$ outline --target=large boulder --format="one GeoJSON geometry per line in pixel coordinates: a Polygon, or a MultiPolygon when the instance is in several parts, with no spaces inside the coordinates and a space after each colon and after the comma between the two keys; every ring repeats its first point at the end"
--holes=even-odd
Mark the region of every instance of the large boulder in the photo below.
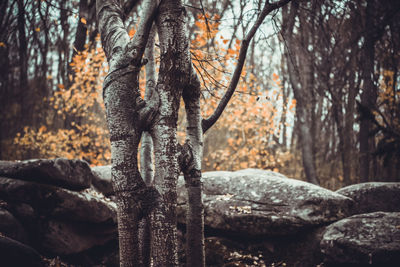
{"type": "MultiPolygon", "coordinates": [[[[45,255],[70,255],[84,252],[85,251],[105,244],[111,240],[117,240],[117,234],[116,204],[90,188],[80,192],[77,192],[54,186],[14,179],[0,177],[0,198],[6,201],[10,214],[5,211],[0,216],[8,219],[3,221],[4,227],[0,227],[5,229],[10,233],[14,233],[13,229],[9,226],[13,219],[12,213],[22,224],[24,229],[28,230],[29,244],[45,255]]],[[[15,228],[19,224],[14,224],[15,228]]]]}
{"type": "MultiPolygon", "coordinates": [[[[86,162],[74,160],[55,159],[57,160],[36,160],[20,162],[0,162],[0,171],[5,177],[0,176],[0,233],[9,236],[33,247],[43,255],[50,257],[60,256],[64,259],[83,266],[91,266],[111,261],[118,255],[116,204],[102,194],[97,191],[98,183],[94,182],[91,188],[92,182],[96,177],[86,162]]],[[[11,266],[34,266],[29,264],[21,265],[9,265],[11,266]]]]}
{"type": "Polygon", "coordinates": [[[387,213],[383,212],[373,212],[375,213],[361,214],[357,215],[341,220],[330,225],[326,228],[321,241],[321,250],[324,255],[326,264],[330,266],[368,266],[399,266],[400,258],[400,212],[387,213]]]}
{"type": "MultiPolygon", "coordinates": [[[[312,184],[297,180],[288,178],[281,174],[271,171],[250,169],[233,172],[220,171],[203,173],[203,183],[205,219],[205,225],[212,228],[245,235],[262,235],[279,236],[297,233],[303,229],[333,222],[349,216],[353,203],[352,199],[312,184]]],[[[187,203],[187,196],[184,182],[181,178],[178,184],[178,219],[179,223],[185,223],[185,219],[187,203]]]]}
{"type": "Polygon", "coordinates": [[[26,245],[12,239],[6,237],[0,236],[0,265],[6,267],[20,266],[41,267],[45,266],[42,260],[40,255],[32,248],[26,245]]]}
{"type": "Polygon", "coordinates": [[[53,186],[19,180],[0,177],[0,197],[10,203],[25,203],[30,205],[40,216],[67,219],[77,221],[90,222],[95,223],[108,222],[116,224],[116,204],[103,197],[94,193],[89,193],[88,191],[76,192],[53,186]]]}
{"type": "Polygon", "coordinates": [[[107,222],[111,225],[117,225],[117,217],[116,213],[117,207],[115,203],[93,191],[74,192],[64,189],[58,189],[53,196],[59,203],[52,212],[53,217],[69,219],[73,218],[74,221],[79,221],[95,223],[103,223],[107,222]]]}
{"type": "Polygon", "coordinates": [[[0,233],[8,237],[21,242],[26,243],[28,239],[25,230],[19,221],[7,210],[0,207],[0,233]]]}
{"type": "Polygon", "coordinates": [[[358,214],[374,212],[378,211],[393,212],[400,212],[400,183],[388,182],[370,182],[368,183],[364,183],[351,185],[340,189],[336,192],[343,195],[353,199],[355,203],[353,211],[353,214],[358,214]]]}
{"type": "Polygon", "coordinates": [[[82,190],[90,187],[93,176],[90,167],[86,161],[78,160],[77,159],[71,160],[60,158],[55,159],[39,159],[11,162],[13,161],[0,161],[0,176],[34,182],[58,186],[68,189],[75,190],[82,190]]]}
{"type": "Polygon", "coordinates": [[[103,228],[97,227],[94,223],[93,225],[76,222],[68,222],[56,220],[50,220],[47,224],[41,246],[48,253],[65,256],[82,252],[99,245],[104,245],[109,241],[117,238],[117,233],[111,229],[107,233],[103,228]]]}
{"type": "Polygon", "coordinates": [[[96,190],[97,190],[102,193],[106,196],[112,195],[113,194],[113,190],[111,177],[111,165],[108,165],[104,166],[98,166],[92,167],[92,171],[94,175],[92,182],[92,183],[96,190]]]}

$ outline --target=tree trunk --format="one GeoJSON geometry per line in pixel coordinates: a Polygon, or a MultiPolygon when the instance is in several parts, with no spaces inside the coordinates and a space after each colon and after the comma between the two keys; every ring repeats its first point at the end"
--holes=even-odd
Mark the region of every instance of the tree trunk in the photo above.
{"type": "Polygon", "coordinates": [[[112,160],[112,179],[114,192],[116,197],[119,239],[120,259],[120,266],[142,266],[138,243],[138,224],[140,219],[151,211],[162,213],[163,207],[160,197],[153,187],[147,187],[142,178],[138,169],[137,155],[139,142],[143,130],[149,127],[158,105],[158,99],[155,93],[152,100],[146,102],[140,98],[138,74],[140,70],[142,57],[151,27],[155,10],[157,3],[150,1],[145,1],[142,19],[134,39],[130,40],[121,18],[121,8],[117,1],[106,1],[98,0],[96,5],[99,28],[101,34],[103,47],[109,64],[109,72],[104,82],[103,89],[103,95],[106,109],[107,121],[110,133],[112,160]]]}
{"type": "Polygon", "coordinates": [[[152,255],[154,266],[174,266],[178,265],[177,251],[176,208],[177,195],[176,190],[177,181],[180,170],[178,163],[178,145],[176,132],[177,130],[178,110],[183,88],[187,79],[185,72],[190,66],[190,59],[188,55],[188,49],[189,45],[186,41],[185,20],[185,9],[180,1],[166,0],[161,3],[156,21],[160,45],[160,67],[156,89],[160,98],[160,103],[159,112],[155,119],[156,122],[153,127],[151,133],[153,138],[156,168],[155,173],[155,184],[161,193],[166,205],[166,212],[163,214],[155,214],[152,224],[153,244],[152,255]]]}
{"type": "MultiPolygon", "coordinates": [[[[373,25],[371,14],[372,14],[372,0],[367,2],[365,21],[365,31],[363,51],[363,56],[362,75],[364,84],[361,96],[361,105],[366,108],[371,109],[374,105],[374,84],[373,80],[374,66],[374,58],[375,54],[374,47],[375,42],[370,30],[373,25]]],[[[370,165],[371,161],[370,140],[371,121],[365,116],[361,115],[359,139],[360,148],[359,167],[359,182],[368,182],[370,178],[370,165]]]]}
{"type": "MultiPolygon", "coordinates": [[[[154,176],[153,159],[153,141],[149,132],[145,131],[142,136],[141,143],[141,156],[140,158],[141,174],[147,186],[152,185],[154,176]]],[[[145,101],[149,101],[155,90],[155,66],[154,49],[155,29],[153,27],[149,37],[144,56],[147,61],[148,61],[145,67],[146,75],[146,80],[145,101]]],[[[150,216],[146,216],[141,221],[139,226],[141,246],[141,255],[143,266],[151,266],[151,220],[150,216]]]]}
{"type": "Polygon", "coordinates": [[[313,61],[312,63],[306,56],[306,48],[296,46],[293,34],[295,19],[298,14],[298,3],[292,2],[289,12],[285,7],[283,16],[284,24],[282,28],[284,29],[283,36],[287,42],[285,45],[285,53],[287,60],[289,79],[293,89],[294,96],[296,100],[296,114],[298,126],[300,143],[302,154],[303,166],[307,181],[308,181],[314,184],[319,184],[317,177],[315,166],[312,134],[311,127],[312,129],[311,115],[313,111],[306,104],[311,95],[311,91],[314,90],[313,77],[311,74],[313,61]],[[300,63],[306,70],[306,72],[302,78],[299,69],[300,63]]]}
{"type": "Polygon", "coordinates": [[[204,241],[204,210],[202,197],[201,164],[203,153],[203,137],[202,120],[200,110],[200,83],[195,75],[192,73],[192,84],[185,88],[183,96],[185,103],[186,113],[188,125],[187,130],[187,143],[190,150],[192,159],[191,166],[186,166],[183,170],[188,196],[188,206],[186,232],[186,266],[196,266],[200,267],[205,266],[204,241]]]}
{"type": "Polygon", "coordinates": [[[308,182],[315,184],[319,184],[316,173],[313,152],[313,142],[310,128],[307,122],[308,116],[303,105],[301,98],[296,98],[297,100],[296,111],[296,115],[298,120],[299,126],[299,137],[301,145],[302,157],[304,171],[308,182]]]}
{"type": "Polygon", "coordinates": [[[344,150],[342,151],[343,155],[343,173],[344,181],[347,185],[353,183],[352,173],[353,165],[354,167],[353,161],[354,139],[354,123],[355,103],[355,99],[358,93],[357,87],[354,81],[355,79],[354,75],[350,75],[349,90],[348,97],[346,105],[346,113],[344,117],[345,122],[344,123],[344,141],[343,139],[344,146],[344,150]]]}
{"type": "MultiPolygon", "coordinates": [[[[97,9],[100,33],[110,69],[103,86],[104,99],[106,106],[107,120],[110,131],[113,165],[112,169],[113,183],[118,209],[118,225],[120,244],[120,258],[122,266],[147,265],[145,252],[140,252],[138,244],[138,221],[150,214],[151,220],[151,257],[153,266],[178,266],[176,216],[177,197],[176,186],[179,173],[183,170],[188,190],[189,204],[187,232],[188,258],[188,266],[205,266],[204,251],[203,206],[201,195],[201,161],[203,150],[203,132],[214,124],[226,106],[238,83],[250,41],[267,14],[290,1],[282,0],[273,4],[266,3],[255,24],[243,41],[239,54],[239,60],[226,94],[213,115],[203,123],[200,112],[200,83],[192,67],[185,21],[186,12],[183,3],[179,0],[165,0],[160,4],[150,0],[145,1],[139,27],[131,41],[128,36],[121,19],[121,11],[117,0],[97,0],[97,9]],[[157,12],[156,22],[160,46],[160,69],[155,90],[143,100],[139,93],[138,75],[142,64],[142,57],[153,20],[156,8],[157,12]],[[153,142],[155,163],[154,188],[144,182],[138,170],[137,158],[139,139],[145,130],[150,131],[153,142]],[[177,140],[177,125],[179,105],[182,95],[185,102],[188,124],[186,145],[188,154],[186,164],[182,164],[182,149],[177,140]]],[[[149,172],[145,167],[151,159],[151,155],[143,155],[143,173],[146,178],[149,172]]]]}
{"type": "Polygon", "coordinates": [[[28,49],[25,30],[25,9],[23,0],[17,0],[18,8],[18,15],[17,22],[18,30],[19,52],[19,76],[20,82],[18,90],[22,99],[20,100],[21,106],[21,115],[29,114],[29,109],[30,105],[24,105],[24,103],[27,103],[26,96],[30,94],[28,86],[28,57],[27,52],[28,54],[28,49]],[[29,93],[21,93],[25,91],[29,93]]]}

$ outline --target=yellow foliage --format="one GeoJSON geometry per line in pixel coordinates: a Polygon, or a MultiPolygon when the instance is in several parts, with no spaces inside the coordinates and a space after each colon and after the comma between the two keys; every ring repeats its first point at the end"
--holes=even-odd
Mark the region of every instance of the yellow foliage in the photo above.
{"type": "MultiPolygon", "coordinates": [[[[241,93],[235,94],[219,120],[206,136],[205,145],[209,144],[209,149],[205,148],[205,153],[203,161],[203,168],[207,170],[236,170],[246,168],[256,168],[269,169],[277,171],[291,159],[291,155],[287,152],[283,152],[271,147],[275,144],[274,139],[279,139],[281,135],[282,122],[280,122],[276,105],[280,103],[287,105],[283,100],[280,91],[282,87],[279,77],[276,73],[273,74],[274,90],[269,91],[269,97],[274,100],[264,101],[258,101],[259,94],[273,88],[264,88],[255,75],[245,68],[242,72],[242,77],[236,91],[241,93]]],[[[203,87],[207,89],[203,94],[201,106],[203,118],[212,114],[219,102],[226,88],[240,50],[241,40],[234,40],[232,48],[227,48],[226,44],[230,41],[224,37],[214,38],[219,29],[218,17],[206,13],[206,16],[200,15],[196,24],[198,29],[192,43],[191,53],[194,64],[202,79],[203,87]],[[208,44],[212,49],[207,48],[208,44]]],[[[184,134],[184,127],[180,125],[178,135],[181,141],[184,134]]],[[[291,101],[290,110],[280,112],[294,112],[295,101],[291,101]]]]}
{"type": "Polygon", "coordinates": [[[20,147],[21,150],[25,149],[36,152],[40,157],[51,158],[55,157],[78,158],[84,159],[93,165],[100,165],[109,164],[111,155],[108,130],[105,124],[105,116],[103,102],[101,98],[102,83],[107,70],[104,64],[105,60],[105,56],[101,49],[86,50],[76,55],[70,65],[75,73],[74,79],[70,88],[66,88],[63,84],[58,84],[53,96],[44,100],[52,106],[58,116],[65,120],[71,121],[69,125],[64,129],[53,129],[44,125],[36,129],[26,126],[22,133],[18,133],[14,139],[14,144],[20,147]]]}
{"type": "MultiPolygon", "coordinates": [[[[57,85],[54,95],[45,100],[54,108],[56,115],[71,122],[65,129],[53,129],[44,125],[36,129],[25,127],[22,133],[18,133],[14,139],[14,143],[23,148],[35,149],[43,157],[53,157],[82,158],[94,165],[109,164],[111,155],[107,128],[105,124],[104,109],[101,97],[103,79],[108,70],[105,64],[105,56],[101,48],[96,47],[84,51],[76,55],[70,65],[74,71],[73,84],[68,88],[61,84],[57,85]]],[[[215,134],[223,138],[219,144],[214,140],[208,140],[212,148],[205,154],[204,161],[205,169],[226,170],[235,170],[245,168],[259,168],[277,170],[291,159],[291,154],[272,148],[275,139],[280,137],[282,124],[279,119],[276,103],[283,102],[280,92],[281,85],[278,74],[273,74],[274,87],[277,92],[268,94],[271,100],[265,101],[258,101],[260,93],[268,91],[257,78],[251,71],[245,68],[237,89],[238,93],[234,95],[221,118],[207,136],[215,134]]],[[[202,85],[205,90],[201,102],[203,118],[212,114],[220,100],[226,88],[239,53],[241,40],[233,40],[231,48],[227,47],[229,40],[222,38],[215,38],[219,31],[219,16],[207,14],[199,16],[196,22],[197,29],[195,36],[191,42],[191,51],[193,63],[202,79],[202,85]]],[[[186,136],[184,123],[180,122],[178,130],[178,137],[182,142],[186,136]]],[[[142,72],[140,78],[140,87],[143,93],[145,78],[142,72]]],[[[296,104],[293,100],[287,112],[292,112],[296,104]]],[[[132,28],[129,32],[130,37],[134,35],[136,29],[132,28]]]]}

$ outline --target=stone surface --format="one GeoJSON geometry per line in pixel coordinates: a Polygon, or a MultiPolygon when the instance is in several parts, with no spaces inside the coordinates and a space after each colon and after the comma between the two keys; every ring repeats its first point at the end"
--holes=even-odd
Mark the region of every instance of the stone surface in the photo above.
{"type": "Polygon", "coordinates": [[[0,177],[0,198],[12,203],[25,203],[31,205],[36,212],[42,216],[67,219],[71,220],[98,223],[105,222],[116,223],[116,204],[103,197],[83,191],[84,192],[76,192],[53,186],[19,180],[0,177]]]}
{"type": "Polygon", "coordinates": [[[32,267],[43,267],[45,266],[43,262],[40,255],[32,248],[19,242],[6,237],[0,236],[0,265],[6,267],[20,266],[23,267],[27,266],[32,267]]]}
{"type": "MultiPolygon", "coordinates": [[[[209,172],[203,173],[203,178],[205,217],[205,226],[244,235],[262,235],[279,236],[297,233],[304,229],[336,221],[349,216],[353,203],[351,199],[331,191],[312,184],[288,178],[281,174],[275,172],[255,169],[248,169],[234,172],[209,172]]],[[[185,223],[186,199],[186,192],[184,184],[181,178],[178,184],[178,219],[179,223],[185,223]]]]}
{"type": "Polygon", "coordinates": [[[64,189],[58,189],[53,196],[58,202],[58,204],[51,213],[53,217],[69,219],[70,220],[97,223],[107,222],[116,226],[117,221],[116,208],[117,210],[116,204],[106,198],[104,198],[94,192],[75,192],[64,189]]]}
{"type": "Polygon", "coordinates": [[[38,159],[14,162],[8,161],[0,161],[0,176],[36,182],[44,184],[54,185],[73,190],[82,190],[90,187],[93,175],[87,162],[80,160],[70,160],[62,158],[58,158],[56,159],[38,159]]]}
{"type": "Polygon", "coordinates": [[[338,193],[353,199],[355,202],[354,208],[352,214],[358,214],[367,213],[379,211],[392,212],[400,212],[400,183],[388,182],[370,182],[368,183],[364,183],[352,185],[343,188],[336,191],[338,193]]]}
{"type": "MultiPolygon", "coordinates": [[[[281,174],[265,170],[247,169],[234,172],[208,172],[203,174],[206,238],[206,250],[207,264],[211,266],[233,266],[237,264],[258,265],[287,262],[287,266],[315,266],[322,261],[321,246],[325,259],[325,266],[361,266],[371,263],[375,266],[398,266],[391,263],[400,261],[399,251],[400,237],[400,213],[387,213],[379,212],[354,216],[344,219],[356,212],[381,210],[388,211],[399,211],[399,185],[395,183],[372,183],[350,186],[335,192],[304,182],[288,178],[281,174]]],[[[17,235],[26,232],[31,246],[45,255],[59,255],[70,263],[86,266],[102,265],[109,266],[118,266],[118,251],[116,217],[116,205],[103,195],[112,195],[111,174],[111,166],[95,167],[91,169],[78,163],[77,172],[70,170],[72,161],[59,160],[58,167],[52,167],[44,160],[40,160],[45,164],[33,163],[56,171],[56,179],[46,178],[46,171],[29,173],[25,167],[16,167],[8,162],[0,162],[0,169],[9,176],[13,173],[19,173],[14,177],[0,177],[0,232],[19,240],[25,239],[17,235]],[[59,181],[70,181],[72,173],[86,173],[85,177],[89,177],[84,190],[69,186],[59,181]],[[88,188],[91,182],[94,188],[88,188]]],[[[186,190],[182,176],[178,182],[178,219],[181,227],[185,222],[186,202],[186,190]]],[[[0,242],[0,254],[4,243],[16,241],[3,238],[0,242]]],[[[18,261],[10,251],[10,259],[18,261]]],[[[184,237],[182,233],[179,239],[183,244],[184,237]]],[[[36,266],[32,263],[24,266],[36,266]]],[[[31,261],[30,255],[26,260],[31,261]]]]}
{"type": "Polygon", "coordinates": [[[106,233],[103,228],[97,227],[94,224],[92,225],[74,222],[67,222],[55,220],[49,221],[43,237],[42,246],[45,251],[59,255],[67,255],[79,253],[99,245],[103,245],[109,241],[117,238],[117,232],[113,229],[106,233]]]}
{"type": "Polygon", "coordinates": [[[113,194],[113,190],[111,178],[111,165],[106,165],[108,166],[98,166],[92,167],[92,171],[94,175],[92,182],[92,183],[96,190],[97,190],[102,193],[106,196],[108,196],[113,194]]]}
{"type": "Polygon", "coordinates": [[[27,243],[28,240],[25,229],[24,229],[19,221],[7,210],[6,209],[0,208],[0,233],[12,239],[25,243],[27,243]]]}
{"type": "Polygon", "coordinates": [[[324,233],[320,244],[322,252],[328,265],[333,266],[347,265],[351,264],[355,266],[399,266],[400,260],[400,212],[387,213],[385,212],[375,212],[373,213],[355,215],[332,224],[327,227],[324,233]]]}
{"type": "MultiPolygon", "coordinates": [[[[103,245],[112,240],[117,240],[117,234],[116,205],[101,194],[91,189],[87,189],[81,192],[77,192],[54,186],[8,178],[0,177],[0,199],[6,201],[7,209],[20,220],[24,228],[28,233],[30,244],[36,249],[46,255],[70,255],[84,252],[87,250],[103,245]]],[[[14,218],[9,216],[6,218],[14,218]]]]}

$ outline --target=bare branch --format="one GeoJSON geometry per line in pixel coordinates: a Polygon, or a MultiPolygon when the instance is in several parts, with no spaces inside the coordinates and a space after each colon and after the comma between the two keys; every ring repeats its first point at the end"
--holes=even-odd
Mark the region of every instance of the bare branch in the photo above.
{"type": "MultiPolygon", "coordinates": [[[[150,32],[152,27],[156,12],[160,3],[160,0],[146,0],[143,4],[143,10],[139,26],[129,46],[133,51],[134,54],[136,49],[137,58],[141,58],[144,52],[150,32]]],[[[140,61],[136,63],[140,65],[140,61]]]]}
{"type": "Polygon", "coordinates": [[[124,14],[118,0],[99,0],[96,4],[97,15],[99,23],[99,28],[102,40],[103,47],[110,65],[110,72],[130,64],[138,67],[141,63],[141,59],[143,55],[152,24],[154,20],[155,13],[159,5],[159,1],[154,1],[148,0],[143,3],[143,15],[137,31],[131,42],[128,32],[125,27],[123,20],[124,14]],[[124,59],[120,59],[123,55],[124,59]]]}
{"type": "Polygon", "coordinates": [[[118,1],[113,0],[109,1],[105,0],[98,0],[96,3],[97,18],[99,23],[99,31],[101,35],[102,45],[110,65],[110,69],[112,72],[112,64],[110,64],[114,54],[117,52],[121,53],[130,40],[127,30],[126,30],[122,19],[123,15],[118,1]]]}
{"type": "Polygon", "coordinates": [[[253,26],[247,34],[245,38],[243,39],[239,54],[238,62],[230,81],[228,88],[218,106],[212,115],[208,119],[203,119],[202,124],[203,132],[205,132],[211,127],[212,127],[221,115],[235,91],[240,78],[246,57],[247,52],[250,42],[267,15],[271,12],[287,4],[291,0],[282,0],[275,3],[269,4],[267,0],[259,16],[253,26]]]}

